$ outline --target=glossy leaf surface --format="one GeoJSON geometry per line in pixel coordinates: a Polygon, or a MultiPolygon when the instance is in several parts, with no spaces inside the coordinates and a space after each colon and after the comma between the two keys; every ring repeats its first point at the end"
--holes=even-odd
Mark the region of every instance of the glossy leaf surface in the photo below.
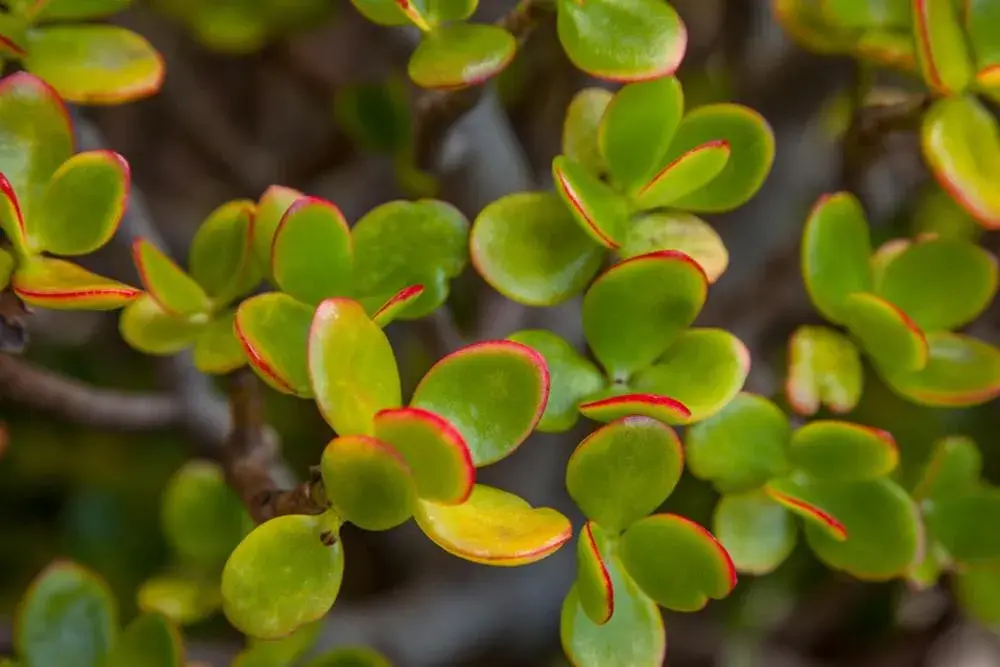
{"type": "Polygon", "coordinates": [[[425,36],[411,56],[408,67],[410,78],[419,85],[425,88],[452,90],[481,84],[498,74],[510,63],[516,52],[517,45],[513,36],[501,27],[485,24],[462,23],[442,27],[425,36]]]}
{"type": "Polygon", "coordinates": [[[605,561],[605,554],[612,553],[608,536],[600,526],[592,521],[588,521],[580,532],[577,544],[577,571],[575,588],[582,608],[592,623],[603,625],[609,621],[614,611],[614,591],[608,567],[605,561]]]}
{"type": "Polygon", "coordinates": [[[729,254],[721,238],[709,223],[693,215],[678,211],[660,211],[647,213],[635,218],[630,222],[625,240],[619,252],[624,259],[661,250],[678,250],[690,256],[703,268],[710,283],[714,283],[725,272],[729,262],[729,254]]]}
{"type": "Polygon", "coordinates": [[[572,99],[567,109],[562,134],[562,152],[568,159],[581,165],[593,173],[602,174],[606,169],[606,164],[598,144],[598,130],[607,107],[615,96],[612,92],[602,88],[589,87],[580,90],[572,99]]]}
{"type": "Polygon", "coordinates": [[[796,430],[792,436],[790,454],[792,465],[818,479],[847,482],[873,479],[887,475],[898,465],[899,451],[891,434],[885,431],[846,422],[826,420],[815,420],[796,430]]]}
{"type": "Polygon", "coordinates": [[[621,245],[624,238],[629,214],[627,200],[605,183],[581,165],[570,161],[564,156],[558,156],[553,161],[552,169],[557,191],[576,220],[594,241],[605,247],[613,249],[621,245]]]}
{"type": "Polygon", "coordinates": [[[872,294],[856,293],[844,300],[844,322],[853,335],[860,341],[861,346],[875,361],[879,367],[888,371],[918,371],[928,363],[928,342],[922,330],[898,307],[872,294]]]}
{"type": "Polygon", "coordinates": [[[674,159],[636,192],[635,201],[640,208],[646,210],[668,206],[685,196],[703,187],[719,175],[727,164],[731,155],[729,144],[724,140],[714,140],[693,148],[674,159]]]}
{"type": "Polygon", "coordinates": [[[372,321],[383,328],[401,316],[421,297],[425,290],[420,284],[400,290],[371,314],[372,321]]]}
{"type": "Polygon", "coordinates": [[[53,258],[38,256],[19,265],[11,281],[14,292],[26,303],[45,308],[63,310],[110,310],[120,308],[138,298],[143,293],[134,287],[94,274],[74,263],[53,258]]]}
{"type": "Polygon", "coordinates": [[[237,310],[235,322],[235,332],[243,347],[252,368],[272,387],[279,391],[304,397],[312,396],[312,392],[307,355],[310,328],[313,317],[312,309],[283,293],[272,292],[253,297],[242,302],[237,310]]]}
{"type": "Polygon", "coordinates": [[[194,344],[193,357],[196,368],[203,373],[212,374],[223,374],[231,372],[245,365],[247,360],[242,344],[235,334],[235,311],[231,310],[216,317],[202,330],[194,344]]]}
{"type": "Polygon", "coordinates": [[[1000,394],[1000,350],[986,343],[964,335],[945,333],[932,333],[927,336],[929,350],[927,366],[919,372],[897,373],[886,376],[888,383],[899,393],[911,400],[924,405],[941,406],[970,406],[985,403],[1000,394]]]}
{"type": "Polygon", "coordinates": [[[119,331],[123,339],[133,348],[145,354],[156,355],[173,355],[191,346],[205,329],[205,324],[194,322],[187,318],[177,317],[163,310],[149,294],[143,294],[123,308],[119,323],[119,331]]]}
{"type": "Polygon", "coordinates": [[[390,446],[372,437],[361,435],[346,435],[334,439],[325,448],[321,462],[321,472],[326,493],[334,509],[341,517],[365,530],[378,531],[396,527],[411,517],[416,499],[416,487],[405,459],[390,446]]]}
{"type": "Polygon", "coordinates": [[[282,217],[274,236],[271,251],[271,273],[281,290],[302,302],[314,305],[326,298],[347,295],[351,292],[353,273],[354,250],[350,231],[341,211],[331,203],[314,197],[304,197],[297,200],[282,217]]]}
{"type": "Polygon", "coordinates": [[[202,287],[162,251],[145,239],[137,239],[133,245],[133,259],[142,282],[148,293],[168,313],[179,316],[189,316],[202,315],[211,311],[212,307],[211,301],[202,287]]]}
{"type": "Polygon", "coordinates": [[[270,275],[271,269],[271,250],[273,243],[273,239],[281,220],[291,205],[304,196],[301,192],[285,186],[277,185],[272,185],[263,194],[257,204],[256,210],[252,223],[252,243],[255,256],[260,267],[265,274],[270,275]]]}
{"type": "Polygon", "coordinates": [[[863,386],[863,371],[859,351],[850,339],[836,330],[827,327],[806,325],[798,328],[790,337],[788,377],[785,388],[788,401],[798,414],[806,416],[815,414],[822,406],[827,406],[834,413],[846,413],[854,409],[860,399],[863,386]]]}
{"type": "Polygon", "coordinates": [[[785,561],[791,553],[796,543],[796,531],[792,516],[785,508],[760,491],[752,491],[747,493],[723,495],[716,507],[713,520],[713,529],[720,542],[729,553],[737,570],[757,575],[769,574],[785,561]]]}
{"type": "Polygon", "coordinates": [[[215,209],[200,226],[192,241],[189,256],[190,274],[216,302],[226,304],[252,290],[262,278],[262,270],[253,255],[251,230],[255,206],[250,200],[238,200],[226,203],[215,209]]]}

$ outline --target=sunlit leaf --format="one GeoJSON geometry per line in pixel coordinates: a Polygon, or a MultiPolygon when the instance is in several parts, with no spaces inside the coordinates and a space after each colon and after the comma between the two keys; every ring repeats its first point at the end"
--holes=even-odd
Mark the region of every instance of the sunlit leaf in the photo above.
{"type": "Polygon", "coordinates": [[[612,92],[602,88],[589,87],[580,90],[571,100],[566,112],[562,135],[562,153],[571,160],[580,164],[593,173],[603,173],[606,169],[606,164],[598,145],[598,130],[607,107],[614,97],[612,92]]]}
{"type": "Polygon", "coordinates": [[[214,318],[198,336],[193,349],[193,358],[196,368],[203,373],[212,374],[223,374],[231,372],[247,364],[247,358],[241,342],[235,334],[235,311],[231,310],[214,318]]]}
{"type": "Polygon", "coordinates": [[[592,398],[579,405],[579,412],[591,420],[606,423],[632,415],[644,416],[671,425],[686,423],[691,418],[691,413],[687,406],[673,398],[647,393],[632,393],[620,394],[613,388],[604,393],[611,395],[592,398]]]}
{"type": "Polygon", "coordinates": [[[253,255],[251,227],[255,209],[254,202],[247,200],[238,200],[225,203],[214,210],[202,223],[192,241],[189,253],[190,274],[217,303],[226,304],[252,290],[261,280],[262,272],[253,255]]]}
{"type": "Polygon", "coordinates": [[[849,482],[878,478],[886,475],[896,468],[899,461],[899,450],[891,434],[882,430],[845,422],[826,420],[815,420],[794,431],[791,442],[790,456],[793,466],[818,479],[849,482]]]}
{"type": "Polygon", "coordinates": [[[354,251],[351,234],[343,215],[334,204],[315,197],[302,197],[294,202],[281,219],[274,236],[271,251],[271,273],[282,291],[307,304],[316,305],[325,298],[350,294],[352,288],[354,251]]]}
{"type": "Polygon", "coordinates": [[[189,316],[204,315],[212,310],[212,302],[202,287],[162,251],[145,239],[140,238],[135,241],[132,249],[133,259],[141,281],[149,294],[165,312],[179,316],[189,316]]]}
{"type": "Polygon", "coordinates": [[[365,530],[378,531],[396,527],[411,517],[416,499],[416,487],[405,459],[390,446],[372,437],[361,435],[347,435],[333,439],[324,450],[321,461],[321,470],[326,493],[334,510],[344,519],[365,530]]]}
{"type": "Polygon", "coordinates": [[[661,250],[678,250],[690,256],[703,268],[710,283],[714,283],[725,272],[729,262],[729,254],[721,238],[709,223],[691,214],[670,210],[645,213],[631,221],[623,244],[619,252],[624,259],[661,250]]]}
{"type": "Polygon", "coordinates": [[[971,406],[985,403],[1000,394],[1000,350],[986,343],[964,335],[945,333],[932,333],[927,336],[929,351],[927,365],[921,371],[887,374],[885,378],[892,388],[910,400],[924,405],[941,406],[971,406]]]}
{"type": "Polygon", "coordinates": [[[437,29],[425,36],[411,56],[408,66],[408,72],[411,79],[420,86],[426,88],[452,90],[481,84],[498,74],[510,63],[516,52],[517,45],[513,36],[503,28],[487,24],[459,23],[437,29]]]}
{"type": "Polygon", "coordinates": [[[254,253],[260,268],[266,276],[271,274],[271,252],[274,236],[282,218],[293,203],[304,196],[301,192],[285,186],[272,185],[263,194],[257,204],[256,211],[252,221],[252,242],[254,253]]]}
{"type": "Polygon", "coordinates": [[[974,70],[958,14],[958,10],[953,0],[913,0],[913,32],[920,67],[927,84],[939,94],[947,95],[960,92],[972,81],[974,70]]]}
{"type": "Polygon", "coordinates": [[[893,304],[872,294],[857,293],[848,297],[843,303],[844,322],[850,331],[860,342],[861,346],[874,360],[879,367],[889,372],[905,371],[918,371],[927,365],[929,350],[925,334],[904,312],[893,304]]]}
{"type": "Polygon", "coordinates": [[[625,198],[581,165],[571,161],[564,156],[558,156],[553,160],[552,169],[557,191],[576,220],[594,241],[605,247],[613,249],[620,246],[624,238],[629,215],[628,202],[625,198]]]}
{"type": "Polygon", "coordinates": [[[404,288],[398,292],[374,311],[371,316],[372,321],[384,328],[407,311],[423,294],[425,290],[422,285],[415,285],[413,286],[404,288]]]}
{"type": "Polygon", "coordinates": [[[193,624],[202,621],[221,608],[222,601],[218,586],[211,586],[204,579],[176,574],[167,574],[153,577],[142,583],[137,592],[137,604],[140,610],[162,614],[176,623],[183,625],[193,624]]]}
{"type": "Polygon", "coordinates": [[[685,196],[700,189],[719,175],[727,164],[731,155],[731,148],[726,140],[714,140],[688,150],[674,159],[636,192],[634,200],[641,209],[646,210],[669,206],[685,196]]]}
{"type": "Polygon", "coordinates": [[[208,325],[168,313],[148,294],[143,294],[123,308],[119,322],[119,331],[125,342],[138,351],[151,355],[173,355],[191,346],[208,325]]]}

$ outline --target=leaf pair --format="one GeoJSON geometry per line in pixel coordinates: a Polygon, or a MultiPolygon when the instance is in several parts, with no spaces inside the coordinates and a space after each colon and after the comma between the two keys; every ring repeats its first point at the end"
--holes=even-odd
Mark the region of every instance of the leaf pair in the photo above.
{"type": "Polygon", "coordinates": [[[55,91],[32,74],[18,73],[0,80],[0,227],[12,245],[13,254],[0,254],[0,274],[8,278],[16,294],[27,303],[45,308],[102,310],[118,308],[140,297],[140,290],[90,272],[76,264],[43,253],[67,256],[86,255],[105,245],[114,234],[124,212],[131,179],[128,164],[119,154],[108,151],[93,151],[73,155],[72,129],[66,109],[55,91]]]}
{"type": "Polygon", "coordinates": [[[710,599],[724,599],[736,584],[736,572],[726,550],[702,527],[676,514],[650,514],[669,497],[680,478],[684,462],[680,441],[671,428],[649,417],[627,416],[601,427],[579,444],[568,463],[566,481],[568,492],[589,520],[578,538],[576,582],[564,602],[561,634],[565,650],[577,665],[658,665],[663,661],[664,631],[657,604],[674,610],[690,612],[702,609],[710,599]]]}
{"type": "Polygon", "coordinates": [[[714,530],[740,570],[756,574],[771,572],[789,556],[796,541],[793,514],[805,519],[803,527],[807,542],[823,563],[862,579],[883,580],[903,575],[913,566],[922,545],[922,524],[913,501],[888,475],[897,467],[899,455],[894,441],[889,433],[847,422],[818,420],[793,431],[785,414],[766,398],[743,393],[713,417],[689,429],[686,440],[688,463],[694,476],[710,481],[724,494],[715,511],[714,530]]]}
{"type": "MultiPolygon", "coordinates": [[[[971,322],[989,305],[998,287],[997,259],[974,243],[958,238],[931,238],[891,241],[872,254],[867,220],[858,200],[846,192],[823,197],[813,209],[805,227],[802,246],[803,276],[812,302],[827,319],[845,326],[892,388],[912,401],[930,405],[976,405],[1000,393],[1000,349],[950,330],[971,322]]],[[[803,411],[813,410],[820,400],[846,412],[857,402],[860,370],[851,342],[832,332],[808,329],[794,336],[788,389],[792,404],[803,411]]]]}
{"type": "Polygon", "coordinates": [[[21,601],[15,626],[14,647],[24,667],[55,665],[67,667],[127,667],[140,664],[152,667],[183,667],[184,661],[180,635],[176,628],[160,614],[145,613],[137,617],[121,631],[118,625],[118,614],[111,591],[99,577],[78,565],[68,561],[56,561],[38,575],[21,601]]]}
{"type": "Polygon", "coordinates": [[[0,26],[3,55],[21,61],[25,69],[43,79],[56,89],[62,98],[77,104],[112,105],[144,98],[157,92],[161,86],[165,72],[162,56],[140,35],[123,27],[83,22],[119,12],[130,4],[128,0],[102,0],[80,4],[71,0],[39,0],[35,2],[15,4],[13,13],[5,14],[5,22],[0,26]]]}
{"type": "Polygon", "coordinates": [[[698,263],[679,251],[660,251],[624,260],[601,275],[584,295],[582,312],[584,333],[590,347],[607,376],[563,339],[545,330],[531,330],[514,333],[510,338],[533,348],[544,357],[552,375],[552,391],[538,429],[551,432],[566,431],[574,425],[580,414],[605,423],[629,415],[645,415],[673,425],[697,422],[722,408],[742,387],[749,371],[749,354],[744,345],[730,333],[719,329],[688,329],[700,311],[707,295],[707,280],[698,263]]]}

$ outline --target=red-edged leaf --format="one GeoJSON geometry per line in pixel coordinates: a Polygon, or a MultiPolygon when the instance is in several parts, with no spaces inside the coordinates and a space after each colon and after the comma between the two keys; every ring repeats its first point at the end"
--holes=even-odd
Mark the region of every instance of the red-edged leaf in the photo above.
{"type": "Polygon", "coordinates": [[[372,314],[371,319],[377,324],[383,328],[393,321],[421,296],[424,292],[424,287],[421,285],[414,285],[403,289],[392,297],[372,314]]]}
{"type": "Polygon", "coordinates": [[[11,281],[14,291],[24,302],[44,308],[63,310],[112,310],[126,305],[143,294],[141,290],[95,274],[71,262],[47,257],[34,257],[20,265],[15,272],[11,281]]]}
{"type": "Polygon", "coordinates": [[[139,238],[134,242],[132,250],[134,262],[144,287],[163,309],[169,313],[180,316],[193,316],[206,314],[212,310],[211,300],[199,284],[189,276],[169,257],[145,239],[139,238]]]}
{"type": "Polygon", "coordinates": [[[672,161],[636,192],[635,201],[640,208],[649,209],[667,206],[703,186],[717,176],[729,161],[731,150],[728,142],[720,139],[708,142],[687,151],[672,161]]]}
{"type": "Polygon", "coordinates": [[[563,198],[575,218],[594,240],[606,247],[612,249],[618,248],[624,239],[628,215],[628,204],[625,198],[620,195],[584,167],[567,159],[563,156],[558,156],[553,162],[552,168],[557,190],[563,198]]]}
{"type": "Polygon", "coordinates": [[[592,622],[602,625],[609,621],[614,611],[614,588],[608,567],[604,560],[604,554],[610,550],[608,537],[598,524],[589,520],[581,531],[578,539],[576,584],[581,606],[592,622]]]}
{"type": "Polygon", "coordinates": [[[964,90],[972,80],[974,72],[966,42],[953,0],[913,0],[913,28],[918,57],[925,81],[937,92],[945,96],[964,90]]]}
{"type": "Polygon", "coordinates": [[[583,403],[579,407],[580,412],[585,416],[595,421],[607,423],[626,416],[637,415],[649,417],[670,425],[683,424],[691,415],[690,410],[682,403],[672,398],[650,394],[636,393],[613,396],[583,403]]]}
{"type": "Polygon", "coordinates": [[[812,496],[810,487],[798,483],[789,477],[773,480],[766,485],[765,490],[770,497],[793,512],[825,530],[832,538],[842,541],[847,539],[848,535],[845,527],[841,521],[820,506],[820,501],[812,496]]]}
{"type": "Polygon", "coordinates": [[[28,245],[24,219],[20,204],[12,185],[4,175],[0,173],[0,229],[10,241],[16,251],[23,253],[27,252],[28,245]]]}

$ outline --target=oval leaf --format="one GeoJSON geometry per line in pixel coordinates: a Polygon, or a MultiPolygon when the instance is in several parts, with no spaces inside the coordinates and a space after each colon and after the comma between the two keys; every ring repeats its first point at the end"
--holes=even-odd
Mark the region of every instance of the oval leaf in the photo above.
{"type": "Polygon", "coordinates": [[[460,23],[440,28],[426,35],[411,56],[408,66],[408,72],[411,79],[420,86],[425,88],[453,90],[481,84],[500,73],[512,60],[516,52],[517,44],[513,36],[501,27],[485,24],[460,23]]]}
{"type": "Polygon", "coordinates": [[[137,605],[141,611],[159,613],[179,624],[186,625],[194,624],[206,619],[221,607],[222,602],[218,587],[207,586],[204,580],[193,576],[175,575],[168,574],[151,578],[142,583],[137,592],[137,605]]]}
{"type": "Polygon", "coordinates": [[[637,520],[647,515],[664,502],[677,485],[683,468],[683,455],[680,440],[670,427],[648,417],[630,416],[611,423],[598,429],[580,443],[569,460],[566,473],[566,485],[570,495],[588,518],[614,532],[621,531],[637,520]]]}
{"type": "Polygon", "coordinates": [[[626,238],[619,252],[624,259],[661,250],[678,250],[690,256],[703,268],[710,283],[714,283],[726,270],[729,260],[728,252],[721,238],[711,225],[696,216],[678,211],[660,211],[645,214],[633,219],[629,226],[626,238]]]}
{"type": "Polygon", "coordinates": [[[251,230],[255,207],[254,202],[247,200],[238,200],[225,203],[209,214],[199,228],[192,241],[188,259],[191,275],[217,303],[227,304],[251,291],[261,280],[262,272],[253,255],[251,230]]]}
{"type": "Polygon", "coordinates": [[[107,663],[107,667],[132,667],[139,664],[150,667],[183,667],[184,663],[183,649],[180,633],[164,616],[154,613],[146,613],[133,620],[124,630],[114,648],[107,663]]]}
{"type": "Polygon", "coordinates": [[[200,332],[194,345],[193,358],[196,368],[203,373],[220,375],[232,372],[244,366],[248,361],[242,345],[235,333],[235,311],[231,310],[216,317],[200,332]]]}
{"type": "Polygon", "coordinates": [[[768,496],[807,521],[809,524],[817,526],[833,540],[841,542],[849,537],[846,527],[843,522],[828,509],[825,502],[825,497],[822,493],[823,489],[838,486],[830,483],[824,484],[799,478],[784,477],[771,480],[764,488],[768,496]]]}
{"type": "Polygon", "coordinates": [[[593,173],[602,174],[607,168],[606,164],[598,145],[598,130],[606,109],[614,97],[612,92],[602,88],[588,87],[577,92],[568,105],[562,131],[562,153],[572,161],[581,165],[593,173]]]}
{"type": "Polygon", "coordinates": [[[582,166],[571,161],[564,156],[558,156],[553,161],[552,167],[556,188],[576,220],[591,237],[595,241],[605,247],[612,249],[619,247],[624,238],[629,213],[627,200],[582,166]]]}
{"type": "Polygon", "coordinates": [[[191,346],[206,327],[205,323],[193,322],[187,318],[178,317],[165,312],[149,294],[143,294],[123,309],[119,322],[119,331],[123,339],[133,348],[145,354],[154,355],[173,355],[191,346]]]}
{"type": "Polygon", "coordinates": [[[737,570],[759,576],[772,572],[788,558],[796,544],[796,533],[792,515],[781,505],[772,500],[759,490],[747,493],[723,495],[716,507],[713,520],[713,529],[720,542],[731,556],[737,570]]]}
{"type": "Polygon", "coordinates": [[[11,281],[15,293],[26,303],[45,308],[57,310],[112,310],[124,306],[140,297],[141,291],[133,287],[92,273],[73,263],[57,259],[39,256],[21,263],[16,270],[11,281]]]}
{"type": "Polygon", "coordinates": [[[959,436],[953,436],[936,441],[930,458],[924,468],[923,473],[912,494],[916,501],[928,499],[934,501],[963,495],[975,489],[979,484],[983,466],[982,455],[973,440],[959,436]]]}
{"type": "Polygon", "coordinates": [[[273,239],[281,220],[292,204],[304,196],[301,192],[288,187],[277,185],[271,185],[263,194],[257,204],[255,215],[253,216],[251,233],[253,250],[260,268],[266,275],[270,276],[271,266],[271,250],[273,243],[273,239]]]}
{"type": "Polygon", "coordinates": [[[851,423],[826,420],[816,420],[795,431],[791,439],[790,457],[793,465],[813,477],[824,480],[849,482],[873,479],[887,475],[895,469],[899,461],[899,451],[891,434],[885,431],[851,423]]]}
{"type": "Polygon", "coordinates": [[[714,140],[691,149],[677,157],[659,172],[636,192],[634,200],[641,209],[646,210],[668,206],[685,196],[703,187],[720,174],[730,159],[731,150],[727,140],[714,140]]]}
{"type": "Polygon", "coordinates": [[[151,297],[168,313],[178,316],[189,316],[204,315],[211,311],[212,303],[205,291],[172,260],[160,250],[144,239],[140,238],[135,241],[132,249],[133,259],[141,280],[151,297]]]}
{"type": "Polygon", "coordinates": [[[388,445],[372,437],[361,435],[349,435],[336,438],[327,445],[321,458],[321,472],[327,496],[336,512],[344,519],[365,530],[378,531],[391,529],[405,522],[412,515],[416,498],[416,488],[408,466],[402,456],[388,445]]]}
{"type": "Polygon", "coordinates": [[[961,92],[972,80],[974,71],[955,3],[951,0],[913,0],[913,32],[920,67],[926,82],[935,92],[945,95],[961,92]]]}
{"type": "Polygon", "coordinates": [[[595,421],[607,423],[631,415],[638,415],[650,418],[666,424],[683,424],[690,418],[691,412],[684,404],[672,398],[651,394],[630,393],[632,394],[617,394],[581,403],[579,407],[581,414],[595,421]]]}
{"type": "Polygon", "coordinates": [[[495,488],[477,484],[467,501],[459,505],[442,505],[421,501],[414,516],[422,531],[444,550],[466,560],[492,566],[515,566],[528,564],[543,559],[557,550],[572,537],[572,528],[569,520],[552,508],[533,508],[525,501],[517,496],[495,488]]]}
{"type": "Polygon", "coordinates": [[[982,488],[951,497],[941,498],[930,504],[926,511],[928,527],[954,560],[960,564],[969,566],[995,564],[1000,558],[1000,534],[988,528],[994,525],[1000,506],[1000,489],[982,488]]]}
{"type": "Polygon", "coordinates": [[[926,366],[928,359],[928,342],[922,330],[898,307],[872,294],[857,293],[844,301],[844,323],[855,337],[859,339],[862,348],[872,357],[879,367],[890,372],[919,370],[926,366]]]}
{"type": "Polygon", "coordinates": [[[410,405],[438,414],[454,426],[465,439],[475,465],[481,467],[506,458],[528,437],[542,416],[548,399],[550,383],[548,370],[544,359],[539,353],[524,345],[510,341],[486,341],[465,347],[443,358],[430,369],[415,389],[410,405]]]}
{"type": "Polygon", "coordinates": [[[611,546],[608,536],[598,524],[588,521],[583,528],[578,539],[576,589],[582,608],[592,622],[598,625],[603,625],[609,621],[614,611],[614,590],[608,567],[604,561],[605,553],[611,553],[611,546]]]}
{"type": "Polygon", "coordinates": [[[892,388],[910,400],[924,405],[939,406],[966,407],[985,403],[1000,394],[1000,350],[986,343],[964,335],[938,332],[927,335],[929,350],[927,366],[916,372],[890,374],[885,378],[892,388]]]}
{"type": "Polygon", "coordinates": [[[234,324],[235,332],[253,369],[267,384],[281,392],[304,397],[312,397],[312,392],[307,355],[310,328],[313,318],[313,309],[278,291],[253,297],[242,302],[237,310],[234,324]]]}
{"type": "Polygon", "coordinates": [[[860,400],[863,384],[863,372],[859,351],[851,340],[834,329],[820,326],[801,326],[790,336],[788,376],[784,391],[789,403],[798,414],[808,416],[815,414],[823,404],[833,412],[840,414],[849,412],[855,408],[860,400]]]}
{"type": "Polygon", "coordinates": [[[352,285],[354,252],[350,231],[342,213],[334,204],[315,197],[302,197],[293,204],[282,217],[274,236],[271,249],[271,274],[282,291],[307,304],[314,305],[326,298],[350,294],[352,285]]]}
{"type": "Polygon", "coordinates": [[[325,545],[323,522],[320,517],[303,515],[278,516],[256,527],[239,545],[227,561],[222,577],[223,609],[230,622],[240,631],[253,637],[268,639],[286,636],[302,625],[317,620],[329,611],[339,592],[343,575],[344,561],[340,540],[325,545]]]}

